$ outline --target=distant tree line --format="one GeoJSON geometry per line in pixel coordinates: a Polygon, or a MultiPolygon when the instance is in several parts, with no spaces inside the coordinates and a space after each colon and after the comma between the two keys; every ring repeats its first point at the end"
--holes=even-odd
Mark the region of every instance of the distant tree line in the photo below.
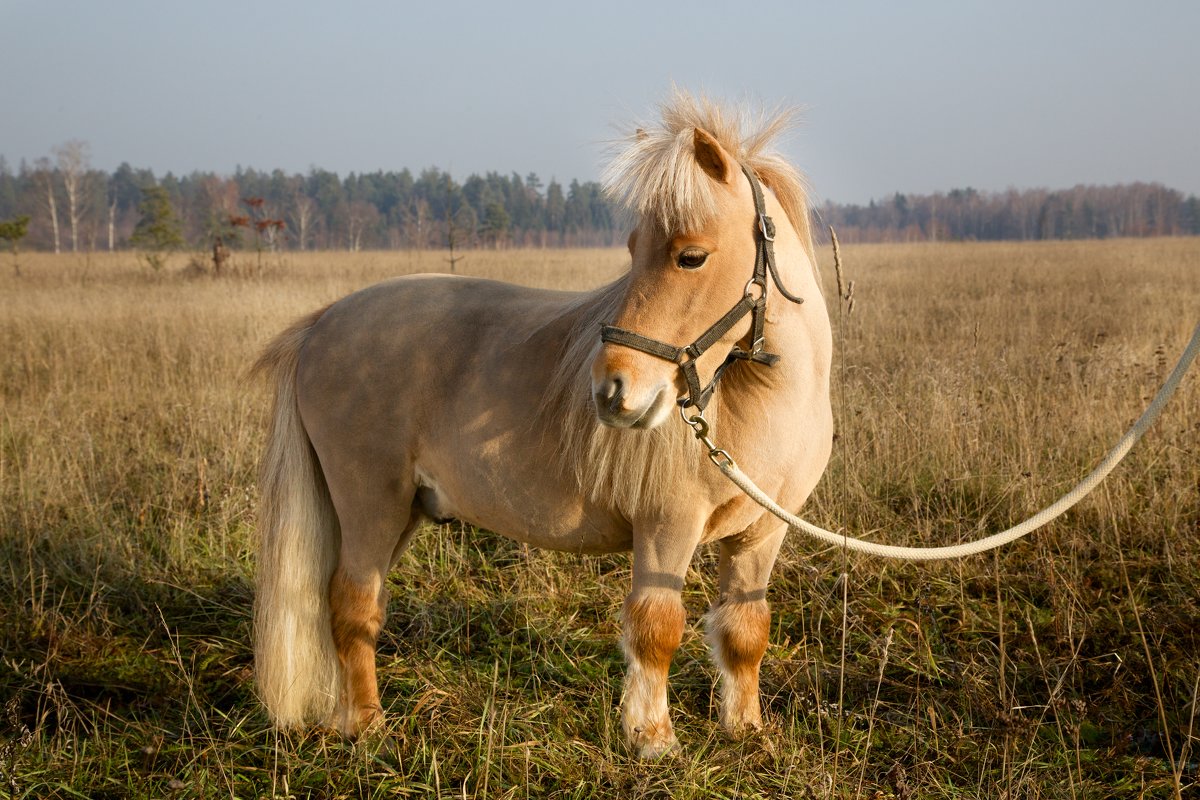
{"type": "Polygon", "coordinates": [[[0,221],[26,214],[32,219],[23,247],[51,252],[129,248],[142,215],[144,194],[152,188],[164,190],[187,243],[208,249],[218,237],[230,248],[265,246],[271,250],[445,248],[453,238],[456,247],[549,247],[608,246],[624,242],[625,227],[621,213],[596,182],[545,183],[535,174],[472,174],[460,183],[447,172],[431,167],[415,175],[409,171],[338,174],[314,167],[306,175],[238,168],[231,177],[208,172],[162,176],[122,163],[112,174],[44,158],[30,164],[24,162],[14,171],[0,155],[0,221]]]}
{"type": "MultiPolygon", "coordinates": [[[[51,155],[13,169],[0,155],[0,222],[30,217],[22,248],[37,250],[114,250],[139,245],[139,223],[145,230],[148,193],[159,207],[166,201],[184,242],[196,247],[222,246],[276,250],[445,248],[609,246],[623,243],[628,220],[595,182],[545,183],[535,174],[472,174],[461,182],[438,168],[340,175],[317,167],[304,174],[238,168],[232,176],[205,172],[161,175],[123,163],[111,173],[90,168],[86,143],[74,140],[54,148],[51,155]]],[[[930,195],[895,195],[890,199],[862,205],[827,203],[816,212],[820,224],[833,224],[844,242],[1014,239],[1018,240],[1200,234],[1200,200],[1158,184],[1137,183],[1117,186],[1080,186],[1064,191],[1039,190],[980,192],[969,188],[930,195]]]]}
{"type": "Polygon", "coordinates": [[[826,203],[820,210],[821,222],[835,226],[841,240],[849,242],[875,242],[961,240],[1034,240],[1156,236],[1165,235],[1200,235],[1200,199],[1156,183],[1134,183],[1111,186],[1079,186],[1065,190],[1010,190],[1003,192],[981,192],[970,188],[929,195],[896,194],[889,200],[862,205],[826,203]]]}

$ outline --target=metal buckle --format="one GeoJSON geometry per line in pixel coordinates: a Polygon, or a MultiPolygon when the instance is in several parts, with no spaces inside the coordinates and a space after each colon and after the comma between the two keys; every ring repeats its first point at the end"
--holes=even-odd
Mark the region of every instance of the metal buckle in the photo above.
{"type": "Polygon", "coordinates": [[[775,227],[773,221],[765,212],[758,213],[759,221],[759,228],[765,240],[771,242],[775,241],[775,227]]]}

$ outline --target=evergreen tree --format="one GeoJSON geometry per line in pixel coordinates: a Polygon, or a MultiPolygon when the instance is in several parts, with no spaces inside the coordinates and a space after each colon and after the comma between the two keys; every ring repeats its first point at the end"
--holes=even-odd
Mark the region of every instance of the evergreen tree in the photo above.
{"type": "Polygon", "coordinates": [[[556,180],[552,179],[546,190],[545,210],[546,229],[560,233],[564,232],[566,202],[562,187],[556,180]]]}
{"type": "Polygon", "coordinates": [[[20,277],[20,271],[18,258],[19,254],[19,243],[26,235],[28,231],[28,226],[31,218],[27,215],[22,215],[0,223],[0,240],[8,241],[13,260],[13,265],[16,276],[20,277]]]}
{"type": "Polygon", "coordinates": [[[501,201],[497,200],[489,203],[486,208],[484,215],[484,229],[495,245],[499,244],[506,236],[510,223],[510,219],[504,205],[501,201]]]}
{"type": "Polygon", "coordinates": [[[184,242],[181,231],[180,222],[172,207],[167,189],[162,186],[150,186],[142,189],[142,199],[139,205],[140,219],[130,239],[131,244],[144,250],[144,257],[151,268],[156,271],[160,270],[165,263],[167,253],[181,246],[184,242]]]}

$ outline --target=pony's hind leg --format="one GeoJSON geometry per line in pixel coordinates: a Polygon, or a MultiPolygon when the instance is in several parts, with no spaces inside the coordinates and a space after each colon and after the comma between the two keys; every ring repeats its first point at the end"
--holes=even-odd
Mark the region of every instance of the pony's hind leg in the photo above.
{"type": "Polygon", "coordinates": [[[332,632],[341,672],[341,689],[332,723],[345,735],[353,738],[381,719],[382,711],[378,691],[375,660],[377,639],[385,618],[386,594],[380,573],[359,578],[343,566],[339,566],[332,577],[329,589],[332,632]]]}
{"type": "Polygon", "coordinates": [[[331,723],[345,735],[353,739],[383,718],[376,672],[376,644],[384,623],[387,602],[386,577],[391,566],[407,545],[422,517],[411,509],[411,493],[404,504],[381,502],[381,497],[365,498],[360,495],[344,514],[340,505],[338,514],[343,520],[339,562],[329,584],[330,621],[340,669],[341,689],[331,723]]]}
{"type": "Polygon", "coordinates": [[[767,582],[786,529],[772,518],[765,520],[742,534],[720,541],[719,594],[706,617],[706,631],[713,658],[720,674],[720,724],[731,735],[737,736],[762,727],[759,691],[760,664],[768,643],[770,612],[766,597],[767,582]]]}

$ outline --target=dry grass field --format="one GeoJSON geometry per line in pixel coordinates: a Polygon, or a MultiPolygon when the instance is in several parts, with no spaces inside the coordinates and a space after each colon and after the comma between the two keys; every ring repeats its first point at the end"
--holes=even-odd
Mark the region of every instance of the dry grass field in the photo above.
{"type": "MultiPolygon", "coordinates": [[[[0,782],[13,797],[613,797],[1060,798],[1196,796],[1200,761],[1200,373],[1193,371],[1155,428],[1097,492],[1051,526],[999,552],[950,563],[911,565],[849,555],[793,535],[779,560],[770,594],[775,616],[762,679],[769,730],[746,741],[730,742],[716,728],[712,673],[697,622],[713,591],[715,552],[701,550],[684,593],[691,620],[670,681],[682,753],[657,764],[633,761],[622,742],[615,715],[622,669],[616,620],[629,578],[628,556],[584,557],[535,551],[457,524],[424,530],[395,572],[379,660],[388,734],[353,746],[330,734],[274,734],[253,697],[249,641],[256,463],[264,432],[267,393],[245,373],[267,339],[298,314],[389,275],[447,269],[443,253],[322,253],[240,258],[239,274],[216,280],[186,271],[183,258],[155,275],[130,256],[22,256],[21,277],[0,260],[0,782]]],[[[1200,319],[1200,239],[1066,243],[860,246],[843,250],[856,301],[849,316],[828,291],[835,329],[835,410],[838,434],[831,467],[804,515],[813,522],[897,543],[950,543],[1009,526],[1057,498],[1093,465],[1141,412],[1200,319]]],[[[542,286],[585,288],[616,276],[625,266],[624,250],[469,252],[458,270],[542,286]]]]}

